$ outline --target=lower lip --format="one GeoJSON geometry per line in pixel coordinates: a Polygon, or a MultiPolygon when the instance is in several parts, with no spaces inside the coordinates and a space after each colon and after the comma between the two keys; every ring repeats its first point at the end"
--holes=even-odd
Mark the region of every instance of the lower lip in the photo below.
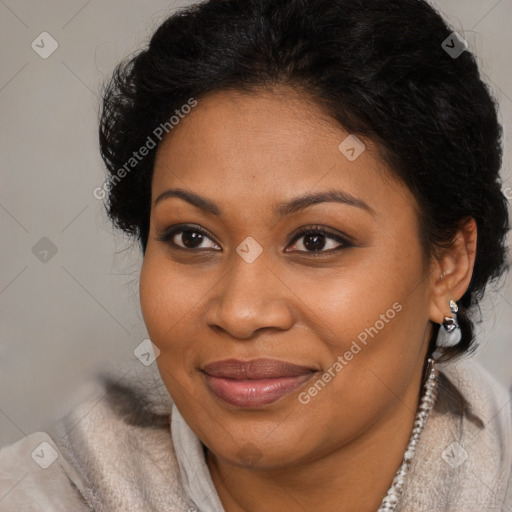
{"type": "Polygon", "coordinates": [[[315,374],[311,373],[290,377],[238,380],[219,377],[215,377],[205,374],[207,384],[210,390],[218,397],[229,404],[239,407],[260,407],[271,403],[299,388],[315,374]]]}

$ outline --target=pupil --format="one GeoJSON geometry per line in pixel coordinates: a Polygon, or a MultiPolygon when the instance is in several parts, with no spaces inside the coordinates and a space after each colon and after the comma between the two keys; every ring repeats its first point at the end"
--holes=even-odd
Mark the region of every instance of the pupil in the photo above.
{"type": "Polygon", "coordinates": [[[306,249],[317,250],[322,249],[325,245],[325,235],[319,234],[309,234],[304,237],[304,245],[306,249]]]}
{"type": "Polygon", "coordinates": [[[193,231],[188,230],[183,232],[182,237],[182,241],[184,245],[188,248],[194,248],[196,247],[195,242],[200,242],[196,245],[200,245],[201,242],[203,238],[203,234],[193,231]]]}

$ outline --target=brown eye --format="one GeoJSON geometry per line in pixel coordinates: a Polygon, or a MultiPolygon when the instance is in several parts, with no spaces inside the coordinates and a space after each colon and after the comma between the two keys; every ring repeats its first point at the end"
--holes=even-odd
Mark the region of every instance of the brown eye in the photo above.
{"type": "MultiPolygon", "coordinates": [[[[299,246],[297,250],[301,252],[317,253],[322,252],[332,252],[352,245],[347,239],[337,234],[318,228],[308,228],[299,232],[293,239],[294,244],[299,246]],[[302,238],[304,240],[298,244],[296,241],[302,238]]],[[[294,252],[288,250],[285,252],[294,252]]]]}
{"type": "Polygon", "coordinates": [[[164,242],[175,248],[187,250],[218,248],[219,246],[214,242],[209,234],[203,229],[198,227],[187,225],[176,225],[167,230],[161,235],[157,237],[157,240],[164,242]],[[209,239],[213,243],[213,247],[204,246],[209,239]]]}

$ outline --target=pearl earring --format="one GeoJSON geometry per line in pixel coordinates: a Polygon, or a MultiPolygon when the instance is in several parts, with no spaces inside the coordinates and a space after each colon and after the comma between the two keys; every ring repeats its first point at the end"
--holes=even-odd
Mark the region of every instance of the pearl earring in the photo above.
{"type": "Polygon", "coordinates": [[[461,336],[461,331],[457,321],[457,317],[458,307],[455,301],[451,299],[449,305],[453,317],[445,316],[442,324],[443,328],[439,330],[439,333],[437,342],[437,346],[444,347],[450,347],[455,345],[460,342],[461,336]]]}

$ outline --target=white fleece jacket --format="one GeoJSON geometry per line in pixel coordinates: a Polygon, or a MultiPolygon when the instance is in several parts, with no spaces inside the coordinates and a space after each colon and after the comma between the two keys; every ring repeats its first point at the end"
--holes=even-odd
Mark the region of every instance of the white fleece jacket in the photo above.
{"type": "MultiPolygon", "coordinates": [[[[109,375],[95,381],[90,393],[48,433],[36,432],[0,450],[0,512],[224,512],[206,464],[202,444],[175,408],[160,379],[120,379],[109,375]]],[[[441,371],[437,401],[421,437],[398,512],[476,512],[489,511],[512,512],[512,412],[510,394],[474,360],[460,360],[438,366],[441,371]]]]}

